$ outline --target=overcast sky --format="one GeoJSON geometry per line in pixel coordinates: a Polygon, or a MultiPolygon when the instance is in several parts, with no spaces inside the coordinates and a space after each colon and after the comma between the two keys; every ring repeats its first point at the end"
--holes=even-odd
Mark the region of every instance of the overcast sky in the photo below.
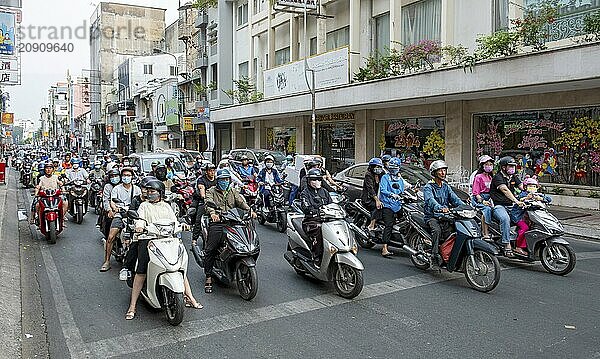
{"type": "MultiPolygon", "coordinates": [[[[48,39],[49,31],[44,31],[45,38],[33,40],[28,39],[22,40],[23,43],[30,42],[47,42],[72,43],[74,49],[73,53],[65,52],[28,53],[24,51],[21,55],[21,61],[22,73],[20,86],[6,86],[5,91],[9,92],[11,97],[10,106],[10,111],[15,113],[16,119],[39,119],[40,109],[47,106],[47,89],[56,82],[65,81],[67,70],[70,69],[72,75],[77,76],[81,74],[81,69],[90,69],[89,39],[58,40],[48,39]]],[[[99,1],[81,0],[24,0],[22,9],[23,15],[22,26],[26,29],[31,25],[36,27],[65,26],[70,26],[74,28],[85,26],[87,35],[89,35],[90,18],[99,1]]],[[[167,9],[166,18],[167,26],[178,18],[178,0],[119,0],[113,2],[149,6],[167,9]]]]}

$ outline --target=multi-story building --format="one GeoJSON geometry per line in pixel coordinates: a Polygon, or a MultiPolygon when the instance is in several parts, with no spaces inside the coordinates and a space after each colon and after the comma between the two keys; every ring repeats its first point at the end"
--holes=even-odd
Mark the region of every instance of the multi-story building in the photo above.
{"type": "Polygon", "coordinates": [[[410,162],[428,163],[435,158],[445,157],[453,173],[459,174],[475,167],[477,156],[486,153],[496,156],[507,154],[516,155],[528,170],[553,182],[600,186],[600,152],[587,146],[583,149],[571,148],[561,142],[562,133],[576,130],[579,117],[600,122],[600,62],[595,60],[600,54],[599,43],[572,39],[582,34],[584,16],[600,10],[600,0],[560,1],[559,16],[548,27],[547,49],[538,52],[525,47],[518,54],[487,59],[471,68],[438,63],[423,71],[406,71],[395,76],[362,82],[353,81],[360,68],[369,66],[369,56],[428,40],[442,45],[463,45],[473,52],[478,37],[515,26],[508,20],[523,16],[523,8],[541,0],[322,0],[318,7],[321,17],[309,16],[305,35],[302,15],[275,11],[266,0],[237,0],[232,2],[220,1],[217,9],[209,9],[209,31],[216,28],[217,48],[232,61],[232,75],[209,69],[209,81],[217,78],[219,93],[224,84],[244,76],[250,77],[265,97],[263,101],[226,106],[222,101],[211,108],[211,122],[224,128],[223,138],[229,136],[234,147],[251,147],[272,148],[290,152],[309,153],[312,145],[311,97],[308,93],[302,60],[305,53],[311,54],[310,65],[316,72],[316,150],[328,158],[328,168],[335,171],[384,152],[399,156],[410,162]],[[232,21],[219,15],[223,12],[233,14],[232,21]],[[584,175],[585,171],[595,169],[595,173],[584,175]]]}
{"type": "Polygon", "coordinates": [[[128,57],[151,55],[164,42],[165,26],[165,9],[107,2],[101,2],[97,7],[91,18],[90,62],[91,96],[91,120],[95,130],[93,140],[94,146],[101,148],[116,147],[121,143],[117,139],[123,137],[115,135],[114,130],[122,128],[121,123],[108,123],[107,108],[110,101],[118,101],[113,94],[121,92],[121,88],[113,89],[114,84],[118,83],[114,78],[114,69],[128,57]]]}

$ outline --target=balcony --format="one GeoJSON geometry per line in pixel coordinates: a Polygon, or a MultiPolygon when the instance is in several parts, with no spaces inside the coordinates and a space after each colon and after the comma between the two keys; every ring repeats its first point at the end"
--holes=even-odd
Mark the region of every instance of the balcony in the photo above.
{"type": "Polygon", "coordinates": [[[568,14],[562,15],[556,19],[557,20],[548,26],[548,32],[549,36],[547,41],[555,41],[578,36],[583,34],[584,22],[585,17],[594,13],[600,9],[596,7],[578,11],[568,14]]]}
{"type": "Polygon", "coordinates": [[[197,60],[196,61],[196,67],[199,68],[205,68],[209,66],[209,63],[208,58],[206,55],[200,54],[197,60]]]}
{"type": "Polygon", "coordinates": [[[207,14],[203,12],[201,13],[199,13],[196,19],[195,23],[195,27],[198,28],[202,28],[207,26],[208,24],[208,14],[207,14]]]}

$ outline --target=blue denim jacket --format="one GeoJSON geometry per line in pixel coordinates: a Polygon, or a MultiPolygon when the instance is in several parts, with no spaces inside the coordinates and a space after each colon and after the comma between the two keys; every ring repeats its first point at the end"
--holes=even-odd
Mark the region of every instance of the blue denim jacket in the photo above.
{"type": "Polygon", "coordinates": [[[384,175],[381,179],[379,187],[379,198],[385,208],[391,209],[394,213],[400,211],[402,204],[400,200],[393,199],[391,196],[395,194],[401,195],[404,191],[404,182],[402,178],[398,177],[393,178],[389,173],[384,175]],[[392,187],[393,183],[398,185],[397,189],[392,187]]]}
{"type": "Polygon", "coordinates": [[[425,221],[435,217],[441,216],[438,212],[444,207],[449,208],[457,207],[465,203],[459,198],[448,184],[444,181],[440,187],[432,180],[424,186],[423,190],[424,200],[424,217],[425,221]]]}

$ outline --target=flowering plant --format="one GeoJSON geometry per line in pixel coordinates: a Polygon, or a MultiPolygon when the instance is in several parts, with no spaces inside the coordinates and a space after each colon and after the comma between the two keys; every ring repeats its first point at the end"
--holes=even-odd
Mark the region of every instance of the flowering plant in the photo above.
{"type": "Polygon", "coordinates": [[[520,37],[523,44],[527,46],[532,46],[536,50],[542,50],[546,48],[545,43],[549,36],[547,25],[552,24],[556,19],[559,13],[558,0],[545,0],[531,5],[524,9],[524,15],[522,20],[518,18],[511,21],[515,26],[516,32],[520,37]]]}
{"type": "Polygon", "coordinates": [[[425,67],[433,70],[433,63],[439,62],[441,55],[441,47],[439,41],[427,40],[421,40],[416,44],[412,44],[404,47],[400,60],[402,65],[402,69],[410,71],[423,69],[421,68],[425,67]]]}
{"type": "Polygon", "coordinates": [[[445,141],[436,127],[430,134],[427,138],[425,143],[423,147],[423,152],[433,157],[445,157],[445,141]]]}

